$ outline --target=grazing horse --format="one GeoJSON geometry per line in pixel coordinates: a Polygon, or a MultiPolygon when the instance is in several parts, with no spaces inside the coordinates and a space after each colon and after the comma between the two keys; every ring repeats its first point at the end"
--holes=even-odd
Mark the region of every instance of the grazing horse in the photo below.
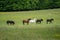
{"type": "Polygon", "coordinates": [[[29,20],[31,20],[31,18],[30,18],[26,20],[23,20],[23,26],[26,22],[28,26],[29,23],[29,20]]]}
{"type": "Polygon", "coordinates": [[[51,19],[47,19],[46,21],[47,25],[49,23],[53,23],[51,22],[55,20],[52,18],[51,19]]]}
{"type": "Polygon", "coordinates": [[[37,18],[36,23],[40,23],[44,20],[42,19],[38,19],[37,18]]]}
{"type": "Polygon", "coordinates": [[[36,18],[35,17],[32,21],[32,19],[28,22],[31,23],[35,23],[36,22],[36,18]]]}
{"type": "Polygon", "coordinates": [[[14,21],[10,20],[9,19],[6,23],[9,25],[14,25],[16,23],[14,21]]]}

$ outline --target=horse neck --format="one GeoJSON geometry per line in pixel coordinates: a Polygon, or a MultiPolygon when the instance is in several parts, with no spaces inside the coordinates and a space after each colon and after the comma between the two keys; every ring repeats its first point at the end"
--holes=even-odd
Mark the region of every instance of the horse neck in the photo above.
{"type": "Polygon", "coordinates": [[[29,19],[28,21],[30,21],[29,19]]]}

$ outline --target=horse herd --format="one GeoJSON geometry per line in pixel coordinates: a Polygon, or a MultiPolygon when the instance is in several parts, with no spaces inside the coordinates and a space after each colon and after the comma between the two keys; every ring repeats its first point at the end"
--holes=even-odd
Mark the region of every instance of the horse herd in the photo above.
{"type": "MultiPolygon", "coordinates": [[[[29,18],[25,20],[22,20],[23,26],[26,22],[27,26],[29,23],[36,23],[36,24],[40,23],[40,25],[43,20],[44,19],[38,19],[34,18],[34,19],[29,18]]],[[[15,23],[15,22],[11,20],[7,20],[6,23],[9,25],[14,25],[15,23]]],[[[46,19],[46,24],[52,23],[54,20],[53,18],[49,19],[46,19]]]]}

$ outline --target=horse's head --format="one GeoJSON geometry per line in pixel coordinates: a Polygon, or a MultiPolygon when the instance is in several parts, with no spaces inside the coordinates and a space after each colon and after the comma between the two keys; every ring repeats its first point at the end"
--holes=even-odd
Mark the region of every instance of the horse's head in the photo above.
{"type": "Polygon", "coordinates": [[[51,20],[54,21],[53,17],[51,20]]]}
{"type": "Polygon", "coordinates": [[[43,19],[40,20],[43,21],[43,19]]]}

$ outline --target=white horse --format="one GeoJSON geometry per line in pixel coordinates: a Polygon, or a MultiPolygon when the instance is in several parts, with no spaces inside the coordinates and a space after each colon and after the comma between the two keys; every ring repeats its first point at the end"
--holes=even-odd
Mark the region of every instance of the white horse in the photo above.
{"type": "Polygon", "coordinates": [[[35,23],[36,22],[36,18],[34,18],[34,19],[29,21],[29,23],[35,23]]]}

